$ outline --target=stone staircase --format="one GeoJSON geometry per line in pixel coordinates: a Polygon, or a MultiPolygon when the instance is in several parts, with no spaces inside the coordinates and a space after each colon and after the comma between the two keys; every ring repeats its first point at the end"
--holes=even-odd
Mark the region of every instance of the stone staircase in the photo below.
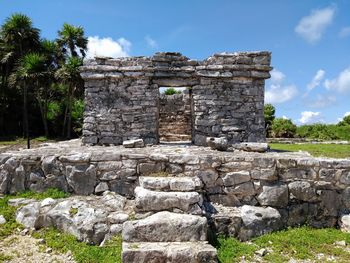
{"type": "Polygon", "coordinates": [[[216,249],[207,243],[207,231],[208,225],[207,220],[202,209],[203,199],[200,193],[203,186],[199,178],[191,177],[140,177],[140,186],[135,189],[136,203],[136,210],[139,212],[152,212],[153,214],[143,219],[125,222],[123,226],[123,248],[122,257],[124,263],[148,263],[152,262],[156,263],[212,263],[217,262],[216,249]]]}

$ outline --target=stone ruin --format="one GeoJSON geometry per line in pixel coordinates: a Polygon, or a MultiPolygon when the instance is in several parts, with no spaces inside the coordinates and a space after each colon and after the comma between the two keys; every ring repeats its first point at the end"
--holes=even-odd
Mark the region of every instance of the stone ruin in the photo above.
{"type": "Polygon", "coordinates": [[[162,87],[187,87],[189,91],[189,106],[186,110],[190,116],[186,118],[190,121],[184,135],[190,135],[192,144],[206,146],[206,137],[225,137],[229,143],[246,142],[265,142],[265,132],[263,111],[264,103],[264,80],[270,77],[270,68],[271,52],[218,53],[202,61],[191,60],[178,53],[166,53],[157,53],[151,57],[136,57],[112,59],[108,58],[97,58],[87,61],[80,71],[85,83],[85,110],[83,132],[83,143],[87,144],[110,145],[120,145],[124,140],[139,138],[143,139],[146,144],[158,144],[164,130],[160,125],[164,112],[161,108],[164,101],[158,89],[162,87]]]}
{"type": "Polygon", "coordinates": [[[189,60],[177,53],[160,53],[150,58],[94,59],[81,69],[86,82],[86,106],[83,141],[79,140],[50,144],[34,149],[10,152],[0,154],[0,193],[5,194],[29,190],[41,192],[49,188],[57,188],[74,195],[66,199],[54,200],[49,198],[42,201],[27,199],[13,199],[10,204],[18,207],[15,220],[30,228],[54,227],[74,235],[81,241],[102,245],[113,236],[121,234],[123,239],[123,263],[167,262],[171,263],[186,262],[217,263],[216,249],[208,242],[209,233],[232,236],[244,241],[257,236],[286,228],[308,224],[314,227],[339,227],[350,233],[350,159],[315,158],[306,153],[259,152],[238,150],[230,151],[219,151],[206,147],[191,145],[165,144],[130,149],[119,145],[126,139],[141,138],[148,144],[156,144],[161,140],[174,140],[191,139],[194,144],[205,145],[207,136],[223,137],[232,144],[239,142],[261,142],[265,141],[263,114],[264,81],[269,75],[270,52],[250,52],[234,54],[218,54],[201,62],[189,60]],[[187,93],[167,97],[159,94],[159,87],[190,87],[187,93]],[[105,147],[106,143],[118,146],[105,147]]]}

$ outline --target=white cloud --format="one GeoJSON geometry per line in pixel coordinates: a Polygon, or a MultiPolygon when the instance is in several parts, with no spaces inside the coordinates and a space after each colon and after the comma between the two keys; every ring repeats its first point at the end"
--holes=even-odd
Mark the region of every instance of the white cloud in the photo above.
{"type": "Polygon", "coordinates": [[[287,119],[285,120],[289,119],[287,116],[283,115],[282,118],[283,119],[287,119]]]}
{"type": "Polygon", "coordinates": [[[275,69],[274,69],[270,72],[271,76],[271,82],[274,83],[281,83],[285,78],[285,74],[280,71],[279,71],[275,69]]]}
{"type": "Polygon", "coordinates": [[[87,52],[87,56],[88,58],[92,58],[96,56],[117,57],[125,57],[129,56],[130,49],[131,47],[131,43],[127,40],[124,38],[120,38],[117,40],[113,40],[113,39],[109,37],[105,38],[99,38],[99,36],[89,36],[88,39],[87,52]]]}
{"type": "Polygon", "coordinates": [[[151,48],[156,48],[158,47],[158,43],[153,39],[149,36],[147,36],[145,37],[145,41],[146,41],[148,46],[151,48]]]}
{"type": "Polygon", "coordinates": [[[335,90],[341,93],[343,93],[350,92],[350,67],[340,72],[340,73],[336,78],[329,80],[330,79],[326,79],[324,83],[325,87],[329,90],[335,90]]]}
{"type": "Polygon", "coordinates": [[[309,92],[310,91],[317,87],[318,86],[319,86],[325,75],[325,71],[321,69],[317,71],[317,72],[310,83],[307,84],[307,88],[309,92]]]}
{"type": "Polygon", "coordinates": [[[298,91],[295,85],[283,85],[284,80],[286,76],[285,75],[285,74],[280,71],[274,69],[271,73],[271,84],[269,88],[265,91],[265,102],[274,104],[283,103],[293,98],[297,95],[298,91]]]}
{"type": "Polygon", "coordinates": [[[329,96],[318,94],[316,97],[316,99],[310,102],[310,106],[314,108],[324,108],[333,105],[337,101],[336,96],[330,95],[329,96]]]}
{"type": "Polygon", "coordinates": [[[305,124],[309,124],[322,121],[321,119],[320,112],[304,111],[302,112],[301,113],[301,118],[299,120],[300,123],[305,124]]]}
{"type": "Polygon", "coordinates": [[[298,92],[296,86],[294,85],[282,86],[278,84],[274,85],[273,83],[267,91],[266,89],[265,96],[265,102],[268,103],[276,104],[283,103],[290,100],[296,96],[298,92]]]}
{"type": "Polygon", "coordinates": [[[310,15],[303,17],[295,28],[295,32],[298,34],[310,43],[315,43],[321,39],[322,35],[327,27],[331,24],[335,13],[335,6],[331,6],[323,9],[312,10],[310,15]]]}
{"type": "Polygon", "coordinates": [[[340,36],[338,37],[344,38],[350,35],[350,26],[348,27],[346,27],[342,28],[338,35],[340,36]]]}

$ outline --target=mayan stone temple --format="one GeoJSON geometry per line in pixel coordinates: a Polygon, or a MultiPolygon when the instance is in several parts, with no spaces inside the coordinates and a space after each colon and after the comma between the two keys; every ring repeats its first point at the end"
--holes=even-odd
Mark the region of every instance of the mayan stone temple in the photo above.
{"type": "Polygon", "coordinates": [[[326,227],[338,227],[346,231],[350,231],[350,159],[316,158],[305,152],[278,152],[269,150],[266,142],[263,111],[265,79],[270,77],[271,53],[267,52],[218,53],[202,61],[192,60],[178,53],[156,53],[153,57],[103,58],[88,59],[80,71],[85,83],[85,109],[82,139],[43,144],[40,148],[0,153],[0,194],[13,194],[27,190],[42,192],[50,188],[56,188],[71,194],[68,198],[39,200],[24,198],[10,199],[9,204],[17,207],[16,220],[30,230],[52,227],[75,236],[79,241],[102,246],[117,235],[122,238],[122,262],[127,263],[218,263],[216,246],[211,237],[220,235],[237,238],[243,241],[275,231],[306,224],[317,228],[326,227]],[[182,89],[180,94],[166,95],[161,91],[170,87],[182,89]]]}
{"type": "MultiPolygon", "coordinates": [[[[271,54],[267,52],[243,52],[241,53],[224,53],[216,54],[202,61],[191,60],[179,53],[157,53],[151,57],[136,57],[117,59],[97,58],[83,66],[81,74],[85,81],[85,90],[86,107],[83,134],[83,143],[88,144],[111,145],[120,145],[123,141],[134,138],[143,139],[146,144],[157,144],[160,140],[161,106],[160,87],[187,87],[189,91],[189,115],[188,122],[192,144],[206,146],[206,137],[225,137],[229,143],[246,142],[265,142],[265,132],[263,111],[264,101],[264,80],[269,77],[271,54]]],[[[174,129],[177,125],[176,121],[170,124],[174,129]]]]}

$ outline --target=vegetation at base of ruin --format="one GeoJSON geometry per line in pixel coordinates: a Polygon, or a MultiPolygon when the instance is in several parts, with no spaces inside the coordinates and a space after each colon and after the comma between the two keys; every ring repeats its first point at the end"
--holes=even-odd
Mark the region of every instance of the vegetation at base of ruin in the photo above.
{"type": "Polygon", "coordinates": [[[91,263],[95,262],[114,263],[121,263],[122,239],[119,235],[114,237],[103,246],[90,245],[79,241],[72,235],[60,232],[52,228],[42,229],[33,233],[33,237],[44,239],[45,245],[51,248],[55,251],[62,253],[66,253],[70,250],[76,262],[81,263],[91,263]]]}
{"type": "Polygon", "coordinates": [[[182,91],[174,89],[175,88],[167,88],[164,92],[165,95],[169,95],[180,94],[182,93],[182,91]]]}
{"type": "Polygon", "coordinates": [[[8,204],[8,200],[12,197],[10,196],[6,196],[2,198],[0,198],[0,215],[3,215],[6,221],[6,223],[0,225],[0,238],[2,239],[10,235],[17,229],[21,229],[23,228],[21,224],[17,223],[15,219],[15,215],[17,208],[18,207],[9,206],[8,204]]]}
{"type": "Polygon", "coordinates": [[[87,47],[87,38],[84,34],[84,29],[79,26],[75,26],[65,23],[58,32],[56,40],[49,40],[41,37],[41,30],[35,27],[30,17],[20,13],[14,13],[5,19],[0,27],[0,136],[22,136],[27,137],[44,136],[48,138],[69,138],[81,135],[84,104],[83,99],[83,81],[79,73],[79,68],[85,55],[87,47]]]}
{"type": "Polygon", "coordinates": [[[231,237],[229,238],[222,237],[218,237],[216,247],[218,250],[218,258],[220,263],[231,263],[240,261],[240,260],[243,256],[247,259],[251,258],[254,254],[254,252],[259,248],[255,245],[243,242],[231,237]]]}
{"type": "Polygon", "coordinates": [[[26,191],[15,194],[16,195],[11,195],[10,198],[29,198],[33,199],[42,200],[47,198],[51,198],[56,199],[69,197],[70,195],[71,194],[62,191],[55,188],[50,188],[43,192],[40,192],[26,191]]]}
{"type": "Polygon", "coordinates": [[[310,143],[296,144],[271,143],[269,145],[272,150],[287,151],[304,151],[308,152],[312,155],[318,157],[342,158],[350,158],[350,145],[348,144],[312,144],[310,143]]]}
{"type": "Polygon", "coordinates": [[[55,199],[68,197],[69,194],[53,188],[51,188],[41,193],[29,191],[18,193],[14,195],[7,195],[0,198],[0,215],[3,215],[6,220],[5,224],[0,225],[0,238],[6,237],[10,235],[17,229],[22,229],[23,227],[22,225],[16,222],[15,218],[15,214],[18,207],[8,205],[8,200],[15,198],[30,198],[40,200],[51,197],[55,199]]]}
{"type": "Polygon", "coordinates": [[[72,217],[78,213],[78,208],[71,207],[69,211],[70,216],[72,217]]]}
{"type": "Polygon", "coordinates": [[[12,258],[14,257],[5,255],[2,253],[0,253],[0,263],[4,262],[8,262],[9,260],[14,259],[12,258]]]}
{"type": "Polygon", "coordinates": [[[347,244],[350,244],[350,234],[342,232],[340,230],[333,228],[315,229],[307,226],[303,226],[298,228],[290,228],[286,230],[264,235],[260,237],[256,238],[249,242],[241,242],[234,238],[228,238],[218,237],[218,256],[221,263],[241,262],[243,255],[247,262],[254,257],[254,252],[265,248],[268,252],[262,259],[266,262],[287,262],[291,259],[298,260],[310,260],[313,262],[326,262],[330,257],[332,262],[350,262],[350,249],[347,244]],[[335,244],[340,241],[345,241],[347,247],[335,244]]]}

